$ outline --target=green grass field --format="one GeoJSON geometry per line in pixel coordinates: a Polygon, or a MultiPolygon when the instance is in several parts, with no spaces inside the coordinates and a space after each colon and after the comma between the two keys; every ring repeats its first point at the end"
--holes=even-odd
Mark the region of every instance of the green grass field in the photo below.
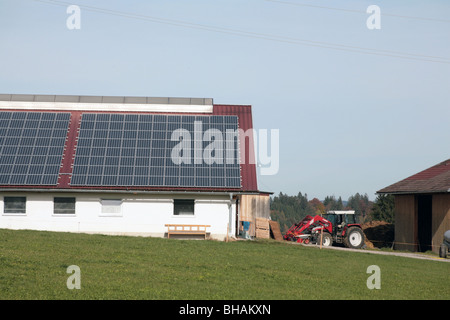
{"type": "Polygon", "coordinates": [[[316,299],[450,299],[450,263],[332,250],[321,250],[316,247],[306,247],[272,241],[237,241],[228,243],[215,241],[192,241],[169,239],[78,234],[30,231],[17,231],[0,229],[0,299],[179,299],[183,300],[210,299],[262,300],[316,299]],[[378,265],[381,271],[381,289],[368,290],[366,282],[369,275],[366,271],[369,265],[378,265]],[[81,289],[68,290],[66,283],[69,276],[66,268],[71,265],[78,265],[81,271],[81,289]]]}

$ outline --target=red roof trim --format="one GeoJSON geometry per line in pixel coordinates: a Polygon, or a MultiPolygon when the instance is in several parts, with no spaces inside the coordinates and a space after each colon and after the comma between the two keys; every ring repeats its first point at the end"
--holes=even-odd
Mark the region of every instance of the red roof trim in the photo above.
{"type": "Polygon", "coordinates": [[[67,135],[61,167],[58,179],[58,188],[70,188],[70,180],[73,168],[74,159],[75,157],[75,152],[78,140],[78,136],[81,119],[81,112],[72,112],[67,135]]]}
{"type": "Polygon", "coordinates": [[[243,192],[242,189],[236,188],[230,189],[222,188],[218,188],[178,187],[156,187],[134,186],[76,186],[65,188],[46,185],[0,185],[0,189],[8,189],[12,190],[23,189],[44,190],[55,191],[62,190],[66,191],[70,190],[77,191],[83,190],[95,192],[98,191],[126,191],[130,192],[137,191],[152,191],[157,192],[161,191],[192,192],[215,192],[236,193],[243,192]]]}

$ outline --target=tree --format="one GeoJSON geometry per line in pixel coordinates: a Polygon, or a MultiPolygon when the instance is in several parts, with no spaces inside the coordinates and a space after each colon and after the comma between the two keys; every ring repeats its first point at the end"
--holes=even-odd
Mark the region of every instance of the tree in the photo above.
{"type": "Polygon", "coordinates": [[[324,201],[323,202],[326,211],[335,210],[343,210],[344,206],[343,205],[342,199],[340,196],[337,201],[335,197],[336,196],[326,196],[324,201]]]}
{"type": "Polygon", "coordinates": [[[371,215],[372,220],[385,221],[390,223],[394,223],[395,217],[395,209],[394,196],[389,194],[379,194],[376,199],[374,203],[371,215]]]}
{"type": "Polygon", "coordinates": [[[373,204],[374,203],[369,200],[367,193],[363,195],[357,193],[354,195],[349,197],[347,205],[347,209],[354,210],[355,210],[355,215],[363,221],[367,220],[370,216],[373,204]]]}
{"type": "Polygon", "coordinates": [[[318,199],[317,198],[313,198],[309,203],[312,207],[314,210],[314,214],[316,215],[320,215],[325,214],[325,207],[323,203],[318,199]]]}
{"type": "Polygon", "coordinates": [[[343,202],[341,196],[339,196],[338,201],[337,201],[335,210],[342,210],[344,207],[343,202]]]}
{"type": "Polygon", "coordinates": [[[279,223],[282,234],[295,223],[297,223],[303,219],[307,215],[315,215],[315,208],[308,202],[307,194],[303,195],[300,191],[296,196],[290,196],[281,192],[280,192],[278,196],[273,197],[270,202],[271,208],[271,216],[272,220],[280,222],[279,223]]]}

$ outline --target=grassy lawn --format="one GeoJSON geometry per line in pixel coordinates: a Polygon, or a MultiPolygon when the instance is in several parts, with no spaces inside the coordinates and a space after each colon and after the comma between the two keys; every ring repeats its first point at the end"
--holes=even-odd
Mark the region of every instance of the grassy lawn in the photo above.
{"type": "Polygon", "coordinates": [[[321,250],[315,247],[306,247],[272,241],[238,241],[229,243],[213,241],[189,241],[169,239],[78,234],[30,231],[17,231],[0,229],[0,299],[229,299],[273,299],[277,300],[304,299],[450,299],[450,264],[437,261],[430,261],[390,256],[366,254],[332,250],[321,250]],[[381,290],[369,290],[365,284],[369,275],[366,271],[369,265],[378,265],[381,270],[381,290]],[[65,284],[70,275],[66,271],[69,265],[78,265],[81,271],[81,289],[69,290],[65,284]]]}

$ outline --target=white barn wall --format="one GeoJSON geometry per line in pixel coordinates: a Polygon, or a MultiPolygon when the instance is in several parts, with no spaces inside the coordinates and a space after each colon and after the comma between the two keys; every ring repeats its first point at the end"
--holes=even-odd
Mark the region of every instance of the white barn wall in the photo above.
{"type": "MultiPolygon", "coordinates": [[[[201,224],[212,225],[208,230],[212,239],[223,240],[227,237],[227,230],[230,219],[230,200],[228,195],[199,195],[192,196],[132,194],[128,193],[124,194],[120,193],[109,194],[105,193],[51,193],[21,192],[9,193],[0,193],[0,228],[15,229],[24,229],[69,232],[94,233],[117,235],[129,235],[162,237],[166,236],[167,228],[164,224],[201,224]],[[3,196],[25,196],[27,200],[26,205],[26,214],[4,214],[3,196]],[[53,197],[76,197],[75,214],[53,214],[53,201],[53,197]],[[173,214],[173,199],[195,199],[194,216],[177,216],[173,214]],[[122,199],[122,216],[113,216],[102,214],[101,199],[122,199]]],[[[230,230],[235,230],[235,202],[231,205],[232,223],[230,230]]]]}

